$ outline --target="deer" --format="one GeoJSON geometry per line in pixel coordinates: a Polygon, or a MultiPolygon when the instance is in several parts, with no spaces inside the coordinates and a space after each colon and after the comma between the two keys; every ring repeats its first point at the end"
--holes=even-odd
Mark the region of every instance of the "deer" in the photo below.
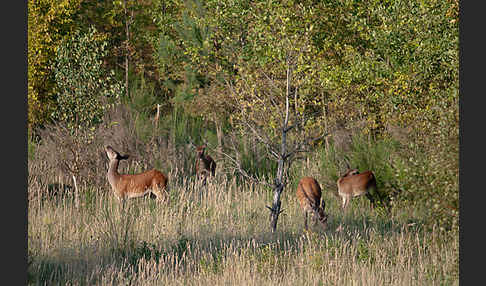
{"type": "Polygon", "coordinates": [[[359,174],[359,170],[357,169],[348,169],[348,171],[343,174],[342,177],[350,176],[354,175],[359,174]]]}
{"type": "Polygon", "coordinates": [[[366,195],[370,202],[371,209],[374,209],[374,199],[371,193],[378,192],[377,188],[376,181],[374,174],[370,171],[366,171],[361,173],[356,169],[348,169],[348,171],[337,179],[338,194],[342,201],[342,207],[343,211],[346,209],[349,202],[352,198],[359,196],[366,195]]]}
{"type": "Polygon", "coordinates": [[[167,191],[167,187],[168,177],[161,172],[155,169],[137,174],[120,174],[118,171],[118,167],[120,160],[125,160],[130,157],[127,155],[122,155],[110,146],[105,146],[105,150],[109,160],[109,166],[107,176],[108,181],[116,197],[124,202],[127,199],[135,198],[144,196],[150,193],[153,193],[159,202],[164,196],[161,190],[167,191]]]}
{"type": "Polygon", "coordinates": [[[308,229],[307,219],[310,212],[314,220],[314,224],[315,226],[318,220],[325,231],[327,228],[328,215],[325,212],[325,203],[323,199],[321,202],[321,196],[322,192],[319,184],[314,178],[310,177],[304,177],[299,181],[296,193],[300,205],[304,212],[304,226],[307,231],[308,229]]]}
{"type": "Polygon", "coordinates": [[[216,163],[215,162],[212,158],[211,156],[205,154],[206,145],[201,145],[203,146],[197,146],[196,149],[196,153],[197,153],[195,166],[196,170],[196,176],[199,178],[204,178],[204,185],[206,182],[206,177],[211,176],[215,176],[216,163]]]}

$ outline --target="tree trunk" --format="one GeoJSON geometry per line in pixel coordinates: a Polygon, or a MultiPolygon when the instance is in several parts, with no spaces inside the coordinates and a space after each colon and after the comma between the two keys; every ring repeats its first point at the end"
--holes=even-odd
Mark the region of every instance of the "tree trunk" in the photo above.
{"type": "Polygon", "coordinates": [[[285,165],[287,158],[287,138],[289,115],[289,106],[290,86],[291,70],[290,65],[287,70],[287,80],[286,103],[285,118],[282,127],[281,148],[280,153],[280,157],[278,161],[278,166],[277,175],[275,179],[274,188],[274,194],[273,203],[271,208],[269,207],[271,214],[271,225],[272,233],[276,232],[277,223],[279,215],[282,211],[280,210],[281,206],[281,202],[280,198],[284,188],[283,182],[285,165]]]}
{"type": "Polygon", "coordinates": [[[276,232],[278,218],[280,213],[282,212],[280,211],[281,205],[281,200],[280,198],[283,191],[283,184],[276,182],[279,180],[276,180],[274,190],[274,195],[272,207],[270,208],[271,212],[270,216],[271,220],[271,225],[272,233],[276,232]]]}

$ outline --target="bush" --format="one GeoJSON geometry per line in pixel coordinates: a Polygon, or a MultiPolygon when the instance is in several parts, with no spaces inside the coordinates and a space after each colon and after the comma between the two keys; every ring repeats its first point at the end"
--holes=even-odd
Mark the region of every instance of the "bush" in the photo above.
{"type": "Polygon", "coordinates": [[[377,185],[379,192],[376,199],[379,203],[388,203],[391,197],[396,191],[395,186],[399,185],[394,176],[395,170],[391,163],[391,159],[400,149],[400,144],[394,140],[385,138],[377,139],[370,139],[370,137],[355,133],[352,137],[351,143],[347,149],[337,148],[334,143],[330,145],[328,150],[322,149],[319,151],[321,159],[321,164],[324,170],[325,184],[335,186],[338,178],[345,173],[348,168],[356,168],[361,172],[368,170],[373,171],[377,181],[377,185]]]}
{"type": "Polygon", "coordinates": [[[323,149],[319,150],[321,161],[321,167],[324,178],[323,184],[327,186],[333,186],[337,191],[336,182],[339,176],[344,173],[347,168],[346,163],[352,168],[356,168],[360,171],[372,170],[376,177],[382,201],[394,200],[396,206],[412,205],[427,212],[426,221],[429,225],[437,224],[443,229],[449,230],[458,228],[459,193],[458,188],[458,142],[454,143],[454,136],[449,140],[452,144],[439,149],[437,145],[426,149],[414,143],[407,145],[402,144],[392,138],[386,137],[372,139],[355,133],[348,151],[341,149],[332,144],[328,150],[323,149]]]}

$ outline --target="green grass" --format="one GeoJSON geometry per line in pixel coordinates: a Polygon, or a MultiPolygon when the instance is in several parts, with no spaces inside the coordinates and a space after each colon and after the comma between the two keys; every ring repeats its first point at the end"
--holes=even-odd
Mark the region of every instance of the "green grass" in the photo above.
{"type": "MultiPolygon", "coordinates": [[[[324,196],[330,216],[329,229],[324,232],[317,227],[308,232],[303,231],[303,215],[295,198],[293,189],[285,189],[281,203],[285,211],[280,217],[276,234],[270,232],[268,205],[271,199],[270,190],[254,185],[239,185],[222,179],[210,182],[207,188],[196,186],[189,180],[171,186],[171,200],[161,204],[147,197],[130,201],[123,207],[107,189],[89,189],[87,195],[81,197],[81,207],[77,209],[71,200],[44,200],[42,204],[34,200],[29,201],[28,220],[29,285],[105,285],[109,284],[162,285],[422,285],[458,285],[458,234],[425,228],[421,223],[424,212],[405,206],[396,207],[389,218],[370,211],[365,198],[353,199],[347,213],[343,214],[335,197],[324,190],[324,196]],[[343,231],[336,230],[342,224],[343,231]]],[[[171,182],[176,182],[175,178],[169,178],[171,182]]]]}

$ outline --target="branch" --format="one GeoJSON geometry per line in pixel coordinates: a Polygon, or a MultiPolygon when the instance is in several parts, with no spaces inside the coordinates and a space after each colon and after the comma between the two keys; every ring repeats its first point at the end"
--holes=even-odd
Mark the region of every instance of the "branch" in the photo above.
{"type": "Polygon", "coordinates": [[[280,90],[280,86],[279,88],[275,83],[275,80],[270,78],[263,70],[262,73],[267,79],[270,83],[276,90],[280,90]]]}
{"type": "Polygon", "coordinates": [[[292,130],[292,129],[296,127],[295,123],[294,125],[289,126],[285,128],[283,128],[282,132],[287,133],[292,130]]]}
{"type": "Polygon", "coordinates": [[[310,138],[302,140],[299,140],[299,144],[298,142],[295,147],[284,156],[285,159],[295,156],[298,153],[304,153],[309,152],[311,151],[307,148],[305,148],[311,144],[311,143],[329,135],[329,133],[323,133],[323,134],[319,136],[314,138],[310,138]]]}
{"type": "MultiPolygon", "coordinates": [[[[278,152],[277,148],[274,147],[269,138],[265,135],[262,136],[249,122],[245,120],[244,122],[247,126],[253,133],[256,136],[257,140],[264,144],[267,149],[270,153],[272,155],[277,159],[279,159],[280,154],[278,152]]],[[[265,134],[263,131],[262,134],[265,134]]]]}
{"type": "MultiPolygon", "coordinates": [[[[272,213],[276,211],[272,208],[273,207],[268,206],[265,207],[268,208],[272,213]]],[[[279,211],[278,214],[279,215],[284,212],[285,209],[283,209],[279,211]]]]}
{"type": "Polygon", "coordinates": [[[295,128],[298,128],[302,126],[310,117],[315,115],[321,112],[317,111],[315,112],[304,114],[305,115],[301,118],[298,118],[298,114],[296,117],[296,123],[295,123],[292,125],[287,127],[288,130],[295,128]]]}
{"type": "Polygon", "coordinates": [[[75,174],[74,168],[73,170],[66,161],[64,161],[62,162],[65,167],[68,171],[69,172],[72,174],[75,174]]]}
{"type": "MultiPolygon", "coordinates": [[[[244,177],[249,180],[255,183],[262,184],[269,187],[273,186],[267,182],[260,179],[249,174],[242,168],[241,163],[230,155],[224,152],[219,150],[215,150],[215,152],[222,155],[228,159],[235,166],[234,169],[244,177]]],[[[236,150],[236,149],[233,143],[233,149],[236,150]]]]}
{"type": "Polygon", "coordinates": [[[286,106],[285,117],[285,121],[283,122],[284,130],[287,128],[289,119],[289,106],[290,88],[290,79],[292,70],[291,69],[290,64],[287,69],[287,73],[286,92],[286,106]]]}

